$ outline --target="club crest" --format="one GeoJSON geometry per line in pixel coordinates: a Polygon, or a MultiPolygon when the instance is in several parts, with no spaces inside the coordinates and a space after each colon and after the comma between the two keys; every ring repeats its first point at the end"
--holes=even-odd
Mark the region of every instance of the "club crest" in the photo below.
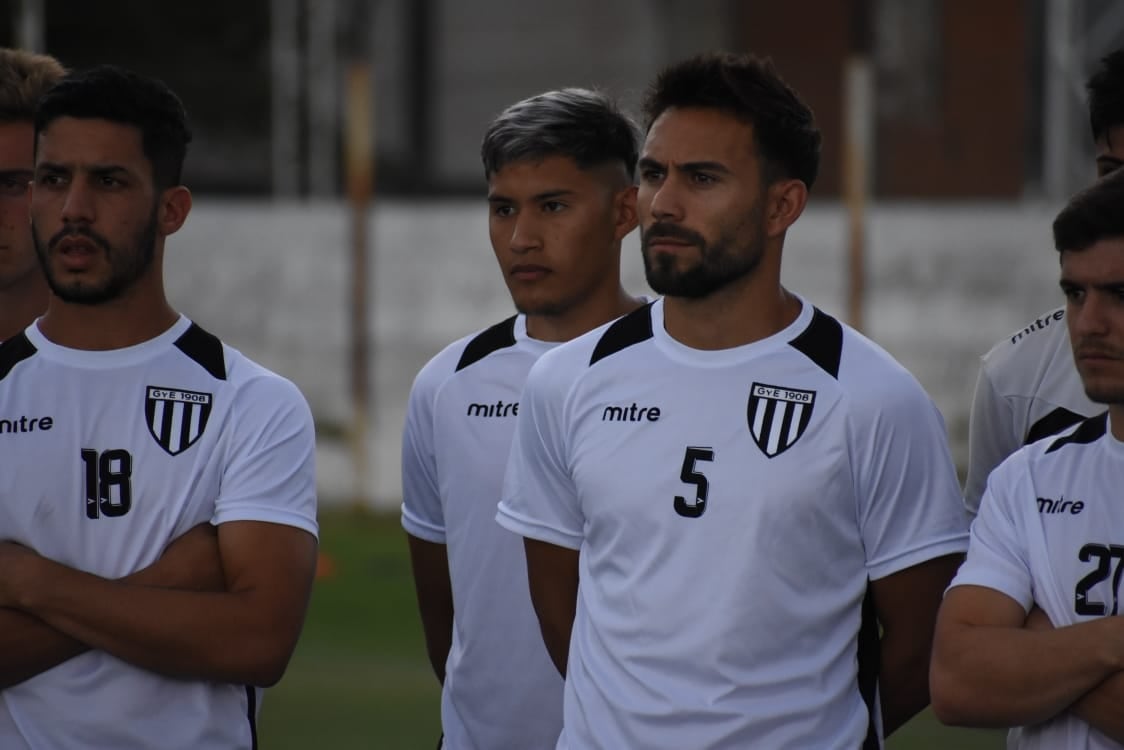
{"type": "Polygon", "coordinates": [[[150,433],[157,443],[170,455],[175,456],[190,448],[202,436],[212,409],[212,394],[175,389],[149,386],[146,390],[145,407],[146,422],[150,433]]]}
{"type": "Polygon", "coordinates": [[[753,382],[747,406],[748,426],[756,444],[768,458],[773,458],[793,446],[804,433],[810,421],[815,401],[816,392],[753,382]]]}

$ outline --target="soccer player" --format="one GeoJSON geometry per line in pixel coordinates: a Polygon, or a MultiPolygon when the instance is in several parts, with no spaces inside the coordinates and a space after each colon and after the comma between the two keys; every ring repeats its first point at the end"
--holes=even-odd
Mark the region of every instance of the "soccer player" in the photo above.
{"type": "MultiPolygon", "coordinates": [[[[1104,406],[1093,403],[1086,395],[1074,366],[1062,307],[1043,314],[1024,328],[998,343],[983,357],[971,407],[969,431],[969,461],[964,493],[965,506],[973,516],[977,513],[989,474],[1005,458],[1023,445],[1062,431],[1085,418],[1104,411],[1104,406]]],[[[1102,176],[1118,168],[1124,161],[1124,52],[1123,48],[1105,57],[1087,84],[1090,123],[1095,144],[1097,176],[1102,176]]]]}
{"type": "Polygon", "coordinates": [[[647,134],[639,162],[639,218],[648,284],[665,298],[542,356],[527,377],[498,521],[524,537],[531,594],[551,656],[565,676],[563,748],[711,748],[870,748],[928,703],[927,668],[935,610],[967,544],[966,522],[941,416],[914,379],[877,346],[780,285],[781,254],[786,232],[800,217],[816,175],[821,141],[812,113],[767,61],[747,56],[706,55],[672,66],[660,75],[646,96],[647,134]]]}
{"type": "MultiPolygon", "coordinates": [[[[71,653],[59,634],[89,650],[0,693],[0,747],[20,749],[256,748],[255,722],[263,688],[280,680],[301,629],[316,564],[314,440],[310,410],[295,386],[252,362],[168,306],[162,269],[166,238],[182,226],[191,208],[191,195],[180,180],[189,134],[181,101],[163,84],[114,67],[100,67],[64,76],[40,101],[35,118],[36,156],[29,204],[36,251],[51,291],[46,314],[0,347],[0,536],[0,607],[20,610],[41,622],[41,643],[71,653]],[[214,524],[221,575],[218,585],[198,573],[178,586],[169,571],[161,581],[118,579],[151,566],[174,540],[203,523],[214,524]]],[[[211,548],[204,548],[183,556],[206,560],[211,548]]]]}
{"type": "Polygon", "coordinates": [[[1007,747],[1026,749],[1117,749],[1124,740],[1124,618],[1119,617],[1124,553],[1124,508],[1119,499],[1124,479],[1124,171],[1119,171],[1075,196],[1058,216],[1052,228],[1061,263],[1061,286],[1066,298],[1066,322],[1076,367],[1088,398],[1108,409],[1058,436],[1048,437],[1017,451],[993,472],[972,530],[968,556],[940,608],[931,672],[934,709],[943,722],[960,725],[1013,727],[1007,747]]]}
{"type": "Polygon", "coordinates": [[[432,667],[443,684],[441,716],[448,750],[507,748],[530,750],[554,748],[561,728],[562,680],[547,655],[529,597],[522,543],[494,522],[524,379],[537,358],[552,347],[633,310],[644,303],[625,293],[620,282],[621,240],[636,227],[636,189],[633,179],[638,147],[636,129],[609,98],[598,92],[572,88],[543,93],[510,106],[491,123],[483,139],[482,158],[487,181],[490,241],[518,314],[448,345],[419,372],[411,392],[403,440],[403,525],[408,534],[418,601],[432,667]]]}
{"type": "Polygon", "coordinates": [[[0,342],[18,333],[45,310],[48,296],[47,286],[38,266],[28,225],[27,189],[32,173],[34,142],[33,120],[35,105],[44,92],[65,73],[61,64],[52,57],[14,49],[0,48],[0,342]]]}

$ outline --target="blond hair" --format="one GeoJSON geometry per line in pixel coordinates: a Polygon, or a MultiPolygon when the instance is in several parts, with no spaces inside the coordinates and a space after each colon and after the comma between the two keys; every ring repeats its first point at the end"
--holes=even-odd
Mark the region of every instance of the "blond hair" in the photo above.
{"type": "Polygon", "coordinates": [[[61,63],[52,56],[16,49],[0,48],[0,122],[32,121],[38,101],[66,72],[61,63]]]}

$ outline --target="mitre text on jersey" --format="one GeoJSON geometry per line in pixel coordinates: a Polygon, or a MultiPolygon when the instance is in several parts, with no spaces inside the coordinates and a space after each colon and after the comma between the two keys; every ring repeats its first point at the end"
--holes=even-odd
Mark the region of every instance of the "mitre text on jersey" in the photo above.
{"type": "Polygon", "coordinates": [[[11,433],[28,433],[37,431],[47,431],[52,429],[54,423],[52,417],[35,417],[19,416],[21,417],[10,419],[0,419],[0,434],[11,433]]]}

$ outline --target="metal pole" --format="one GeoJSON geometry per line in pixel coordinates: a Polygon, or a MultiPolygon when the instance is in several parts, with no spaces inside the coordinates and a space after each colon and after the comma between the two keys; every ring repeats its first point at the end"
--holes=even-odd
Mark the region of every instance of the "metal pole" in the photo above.
{"type": "Polygon", "coordinates": [[[852,25],[853,39],[851,52],[845,64],[843,87],[844,91],[844,125],[842,159],[843,195],[848,217],[848,267],[847,314],[850,325],[861,332],[864,326],[866,259],[866,207],[870,189],[870,155],[873,145],[874,117],[874,91],[872,66],[869,59],[871,40],[870,8],[867,0],[857,0],[852,25]]]}
{"type": "Polygon", "coordinates": [[[270,0],[271,46],[271,166],[273,193],[275,197],[291,198],[299,195],[300,185],[299,138],[300,108],[299,81],[300,75],[300,54],[297,28],[299,23],[299,0],[270,0]]]}
{"type": "Polygon", "coordinates": [[[368,437],[371,406],[369,379],[368,312],[371,303],[368,286],[369,254],[368,224],[374,179],[374,124],[371,68],[366,62],[352,62],[347,70],[345,145],[347,184],[351,220],[350,317],[350,384],[352,399],[353,419],[350,437],[354,471],[353,504],[360,508],[366,505],[370,490],[368,437]]]}
{"type": "Polygon", "coordinates": [[[338,108],[337,39],[337,9],[335,0],[316,0],[308,3],[307,46],[308,67],[307,84],[308,121],[308,166],[309,194],[321,197],[335,195],[337,188],[338,108]]]}
{"type": "Polygon", "coordinates": [[[1043,159],[1043,184],[1045,195],[1054,200],[1063,199],[1069,192],[1070,153],[1073,136],[1072,130],[1073,102],[1069,93],[1073,56],[1072,52],[1073,28],[1070,0],[1046,0],[1046,42],[1044,106],[1043,159]]]}
{"type": "Polygon", "coordinates": [[[46,48],[45,31],[45,0],[20,0],[16,19],[16,46],[21,49],[34,52],[45,52],[46,48]]]}

